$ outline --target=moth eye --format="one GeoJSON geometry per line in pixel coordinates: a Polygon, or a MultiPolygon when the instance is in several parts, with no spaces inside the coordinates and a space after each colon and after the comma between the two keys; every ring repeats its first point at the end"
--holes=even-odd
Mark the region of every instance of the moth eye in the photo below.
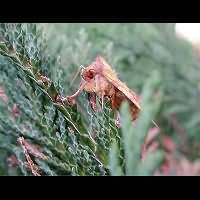
{"type": "Polygon", "coordinates": [[[94,77],[94,70],[89,70],[88,73],[88,77],[89,79],[93,79],[94,77]]]}

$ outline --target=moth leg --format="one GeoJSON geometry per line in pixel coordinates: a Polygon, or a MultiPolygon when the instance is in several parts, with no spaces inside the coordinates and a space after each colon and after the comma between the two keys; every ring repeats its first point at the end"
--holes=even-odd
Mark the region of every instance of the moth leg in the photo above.
{"type": "Polygon", "coordinates": [[[121,128],[122,126],[120,115],[119,111],[117,110],[115,110],[114,113],[115,124],[117,128],[121,128]]]}
{"type": "Polygon", "coordinates": [[[96,96],[96,94],[94,93],[88,93],[88,98],[91,108],[95,111],[97,111],[96,96]]]}
{"type": "Polygon", "coordinates": [[[80,84],[79,88],[73,95],[69,96],[67,96],[67,97],[63,99],[63,101],[67,100],[69,103],[73,105],[74,103],[75,105],[75,100],[78,95],[82,92],[85,86],[86,83],[83,79],[80,84]]]}
{"type": "Polygon", "coordinates": [[[101,106],[99,110],[101,112],[103,112],[104,102],[104,97],[105,93],[102,89],[102,83],[100,79],[101,78],[100,75],[96,75],[96,79],[95,86],[97,92],[98,90],[98,95],[100,98],[101,102],[101,106]]]}
{"type": "Polygon", "coordinates": [[[102,112],[102,109],[100,105],[96,103],[96,95],[97,97],[96,93],[88,93],[88,100],[91,107],[94,111],[102,112]]]}
{"type": "Polygon", "coordinates": [[[121,128],[122,124],[121,123],[120,114],[118,110],[120,106],[122,101],[118,99],[116,93],[112,96],[111,97],[111,107],[114,111],[114,114],[115,124],[117,128],[121,128]]]}
{"type": "Polygon", "coordinates": [[[102,111],[103,113],[104,103],[104,93],[102,93],[101,97],[102,103],[101,101],[102,105],[102,111]]]}

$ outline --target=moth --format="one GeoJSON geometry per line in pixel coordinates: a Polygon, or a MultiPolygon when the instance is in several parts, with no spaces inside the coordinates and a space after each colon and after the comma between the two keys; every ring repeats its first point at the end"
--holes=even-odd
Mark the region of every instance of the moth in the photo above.
{"type": "Polygon", "coordinates": [[[119,113],[119,109],[123,101],[128,101],[132,121],[136,120],[141,109],[139,101],[139,97],[133,90],[129,89],[127,85],[121,81],[119,79],[116,72],[112,68],[105,60],[102,56],[97,56],[94,62],[88,66],[83,68],[81,72],[81,79],[80,86],[76,93],[71,96],[67,96],[67,101],[72,104],[75,103],[75,99],[84,89],[88,94],[88,98],[91,106],[93,110],[97,110],[96,97],[97,96],[100,98],[102,103],[102,107],[103,109],[104,99],[107,98],[110,102],[111,109],[114,110],[116,122],[116,126],[119,127],[121,126],[120,122],[119,113]]]}

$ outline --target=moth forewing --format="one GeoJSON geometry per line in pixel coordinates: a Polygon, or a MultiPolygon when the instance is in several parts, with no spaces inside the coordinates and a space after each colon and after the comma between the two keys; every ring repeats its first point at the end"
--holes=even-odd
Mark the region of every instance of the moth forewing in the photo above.
{"type": "Polygon", "coordinates": [[[139,104],[138,99],[139,99],[135,92],[134,92],[128,88],[126,84],[122,82],[118,79],[115,79],[111,76],[107,74],[104,74],[104,75],[110,83],[111,83],[126,96],[137,108],[141,110],[141,108],[139,104]]]}
{"type": "MultiPolygon", "coordinates": [[[[138,111],[132,106],[133,107],[131,111],[132,113],[132,117],[136,119],[139,112],[139,110],[141,111],[142,109],[139,103],[139,98],[138,96],[133,90],[129,89],[127,85],[118,79],[116,72],[112,69],[112,68],[105,60],[105,59],[99,56],[96,59],[96,63],[99,72],[100,71],[102,75],[103,76],[112,84],[128,98],[134,105],[138,110],[138,111]]],[[[155,126],[159,128],[159,127],[155,121],[153,119],[152,122],[155,126]]]]}

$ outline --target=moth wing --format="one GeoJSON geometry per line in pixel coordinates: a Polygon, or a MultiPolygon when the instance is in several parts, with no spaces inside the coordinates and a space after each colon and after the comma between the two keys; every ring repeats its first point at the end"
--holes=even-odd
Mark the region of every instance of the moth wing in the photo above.
{"type": "MultiPolygon", "coordinates": [[[[116,73],[111,67],[105,60],[103,57],[99,56],[97,56],[95,63],[95,65],[100,73],[112,84],[126,96],[138,109],[142,110],[140,106],[138,101],[138,97],[137,94],[130,89],[128,87],[126,84],[119,80],[116,73]]],[[[152,119],[153,124],[157,127],[159,128],[159,127],[152,119]]]]}
{"type": "Polygon", "coordinates": [[[138,97],[137,94],[130,89],[129,89],[127,85],[121,81],[116,77],[111,75],[111,74],[103,72],[103,74],[102,75],[111,83],[126,96],[135,106],[141,110],[141,108],[138,101],[138,97]]]}
{"type": "Polygon", "coordinates": [[[137,108],[141,110],[141,108],[138,101],[138,97],[137,94],[130,89],[128,87],[126,84],[119,80],[116,73],[112,68],[105,60],[103,57],[99,56],[98,55],[95,62],[96,66],[99,70],[102,75],[103,76],[112,84],[126,96],[137,108]]]}

